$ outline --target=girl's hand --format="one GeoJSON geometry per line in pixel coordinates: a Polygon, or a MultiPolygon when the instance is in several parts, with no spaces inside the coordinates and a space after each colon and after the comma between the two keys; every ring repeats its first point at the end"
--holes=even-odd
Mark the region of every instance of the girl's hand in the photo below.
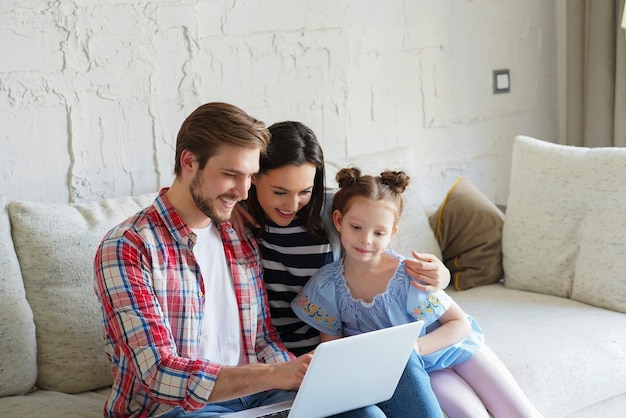
{"type": "Polygon", "coordinates": [[[230,222],[233,228],[236,232],[238,236],[241,241],[245,241],[246,237],[245,228],[245,224],[247,223],[255,227],[259,227],[255,220],[249,212],[239,203],[235,205],[231,214],[230,222]]]}
{"type": "Polygon", "coordinates": [[[421,291],[428,292],[445,289],[450,284],[450,272],[440,260],[432,254],[420,253],[413,251],[412,255],[415,259],[406,259],[404,262],[406,270],[413,279],[410,283],[415,287],[421,291]]]}

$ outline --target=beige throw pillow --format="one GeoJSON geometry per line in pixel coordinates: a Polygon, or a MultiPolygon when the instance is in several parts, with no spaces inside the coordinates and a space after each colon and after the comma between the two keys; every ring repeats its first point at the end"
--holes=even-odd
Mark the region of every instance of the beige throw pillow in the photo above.
{"type": "Polygon", "coordinates": [[[622,279],[626,264],[626,148],[589,148],[560,145],[518,135],[514,143],[509,197],[507,205],[507,218],[503,231],[503,261],[506,287],[571,298],[595,306],[626,312],[626,281],[622,279]]]}
{"type": "Polygon", "coordinates": [[[429,220],[442,251],[443,262],[450,271],[453,285],[456,290],[464,290],[482,285],[490,284],[499,281],[503,276],[501,245],[501,240],[504,215],[500,210],[468,180],[460,176],[450,189],[438,210],[430,215],[429,220]]]}
{"type": "Polygon", "coordinates": [[[0,375],[0,397],[11,395],[18,395],[29,391],[35,384],[37,373],[37,349],[32,311],[26,299],[19,263],[15,252],[11,234],[11,228],[7,211],[5,197],[0,196],[0,375]]]}
{"type": "Polygon", "coordinates": [[[8,208],[11,221],[16,252],[20,262],[26,295],[32,309],[36,326],[38,373],[36,386],[45,389],[69,393],[76,393],[108,386],[112,383],[109,362],[105,354],[100,308],[93,289],[94,274],[93,262],[96,249],[104,235],[110,228],[151,203],[155,194],[131,198],[112,199],[76,204],[62,204],[15,201],[9,203],[8,208]]]}

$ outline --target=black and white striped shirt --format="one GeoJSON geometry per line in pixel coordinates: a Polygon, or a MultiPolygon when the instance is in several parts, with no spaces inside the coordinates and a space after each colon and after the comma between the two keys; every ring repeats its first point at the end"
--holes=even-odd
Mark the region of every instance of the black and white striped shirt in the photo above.
{"type": "Polygon", "coordinates": [[[298,319],[290,307],[290,303],[314,273],[322,266],[332,261],[333,257],[331,246],[328,239],[320,239],[313,237],[303,228],[300,220],[296,219],[286,227],[281,227],[269,221],[262,236],[258,241],[262,254],[264,273],[264,278],[268,295],[272,322],[286,347],[295,354],[299,355],[314,349],[319,342],[319,332],[298,319]]]}

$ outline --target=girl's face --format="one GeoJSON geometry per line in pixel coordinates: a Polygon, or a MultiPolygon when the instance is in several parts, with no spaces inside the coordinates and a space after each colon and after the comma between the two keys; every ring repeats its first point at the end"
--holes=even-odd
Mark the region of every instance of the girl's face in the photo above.
{"type": "Polygon", "coordinates": [[[347,212],[343,215],[337,209],[333,213],[333,221],[341,236],[341,241],[347,256],[356,261],[371,261],[382,254],[397,231],[395,224],[395,208],[386,202],[381,202],[363,198],[356,198],[352,203],[347,212]]]}
{"type": "Polygon", "coordinates": [[[290,165],[270,170],[264,174],[258,174],[252,181],[256,188],[258,201],[268,219],[280,226],[286,226],[291,223],[300,209],[309,203],[312,193],[316,171],[316,167],[311,163],[306,163],[300,166],[290,165]]]}

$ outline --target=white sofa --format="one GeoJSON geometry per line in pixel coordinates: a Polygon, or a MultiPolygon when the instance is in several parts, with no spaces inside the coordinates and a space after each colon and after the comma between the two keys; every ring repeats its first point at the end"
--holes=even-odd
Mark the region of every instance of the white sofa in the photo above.
{"type": "MultiPolygon", "coordinates": [[[[626,149],[575,149],[518,136],[515,143],[509,201],[501,237],[502,259],[495,257],[504,266],[505,282],[478,285],[466,290],[449,292],[466,311],[474,315],[485,331],[488,343],[507,365],[536,406],[547,417],[622,417],[626,412],[626,224],[626,149]]],[[[100,417],[111,377],[103,348],[98,305],[92,290],[94,249],[107,229],[151,202],[154,194],[76,204],[51,204],[0,199],[0,417],[100,417]]],[[[405,252],[414,247],[443,256],[448,248],[440,248],[416,191],[409,193],[396,249],[405,252]]],[[[412,170],[407,149],[399,149],[327,163],[330,179],[337,167],[352,163],[371,173],[387,168],[412,170]]]]}

